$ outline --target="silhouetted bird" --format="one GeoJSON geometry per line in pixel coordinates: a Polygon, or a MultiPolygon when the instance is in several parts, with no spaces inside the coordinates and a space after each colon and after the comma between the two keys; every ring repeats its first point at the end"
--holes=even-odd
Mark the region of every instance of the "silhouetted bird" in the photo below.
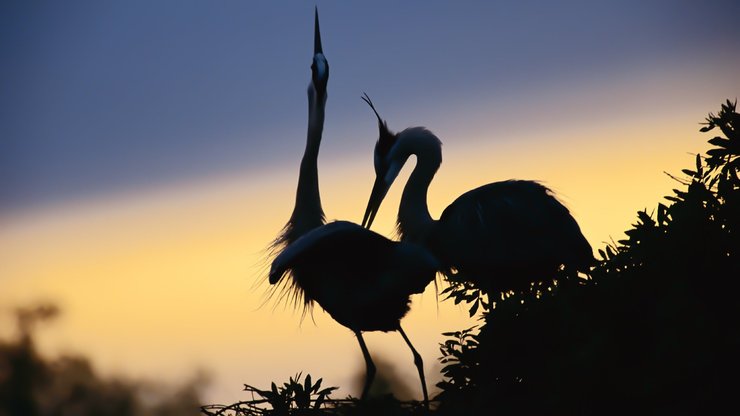
{"type": "Polygon", "coordinates": [[[413,242],[427,247],[443,265],[443,272],[454,280],[472,282],[488,293],[525,289],[533,282],[551,279],[558,267],[565,267],[586,270],[593,260],[592,249],[567,209],[556,199],[548,188],[534,181],[514,180],[491,183],[464,193],[444,210],[439,220],[432,219],[427,206],[427,190],[442,161],[441,142],[433,133],[423,127],[412,127],[395,134],[391,132],[366,94],[363,98],[374,111],[379,124],[379,138],[375,147],[375,164],[376,178],[363,220],[363,226],[370,227],[387,192],[410,155],[416,155],[416,165],[403,191],[397,221],[397,228],[402,241],[413,242]]]}
{"type": "Polygon", "coordinates": [[[304,312],[316,302],[338,322],[354,332],[361,347],[367,370],[362,398],[366,397],[376,371],[362,335],[362,331],[398,331],[412,351],[422,385],[424,401],[428,406],[428,397],[421,358],[400,326],[400,320],[409,310],[410,295],[421,292],[435,277],[440,265],[426,249],[413,244],[392,241],[359,225],[344,221],[337,221],[325,225],[318,187],[317,159],[323,126],[328,76],[328,64],[322,52],[317,11],[315,29],[315,53],[312,68],[312,82],[308,89],[309,103],[309,122],[306,148],[301,164],[295,206],[290,219],[272,246],[274,252],[280,252],[272,262],[269,278],[271,284],[283,283],[284,294],[292,295],[295,301],[303,300],[304,312]]]}
{"type": "Polygon", "coordinates": [[[294,209],[290,218],[278,237],[271,243],[274,251],[280,250],[309,231],[324,224],[325,218],[321,203],[319,188],[317,162],[324,124],[327,95],[326,89],[329,75],[329,66],[322,50],[318,14],[316,9],[315,16],[314,55],[311,67],[312,73],[312,80],[307,90],[308,100],[308,122],[307,139],[303,157],[301,161],[294,209]]]}
{"type": "Polygon", "coordinates": [[[411,349],[420,378],[425,405],[428,401],[422,359],[401,327],[399,322],[409,310],[410,295],[423,292],[425,288],[435,277],[441,265],[426,249],[414,244],[392,241],[357,224],[345,221],[335,221],[314,229],[285,248],[273,261],[269,277],[271,283],[276,283],[290,270],[293,288],[300,291],[308,303],[315,301],[335,320],[355,333],[368,368],[361,398],[366,398],[376,370],[362,335],[362,331],[398,331],[411,349]]]}

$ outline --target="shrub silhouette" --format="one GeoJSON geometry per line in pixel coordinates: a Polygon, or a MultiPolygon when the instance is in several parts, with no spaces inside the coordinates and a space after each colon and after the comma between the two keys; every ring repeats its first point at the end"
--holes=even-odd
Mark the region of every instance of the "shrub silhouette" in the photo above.
{"type": "Polygon", "coordinates": [[[440,413],[472,414],[486,410],[501,414],[598,414],[623,412],[680,413],[704,413],[732,400],[731,381],[738,376],[740,345],[738,283],[740,277],[738,223],[740,217],[738,168],[740,164],[740,119],[734,102],[726,101],[717,115],[709,114],[702,133],[718,128],[725,135],[708,140],[712,147],[705,156],[697,155],[695,169],[684,169],[679,188],[651,213],[639,211],[636,223],[626,232],[627,238],[598,251],[602,258],[587,278],[562,272],[551,284],[534,287],[525,293],[509,293],[494,302],[487,302],[475,287],[458,285],[447,289],[452,299],[471,302],[471,316],[480,303],[484,308],[480,331],[454,332],[441,348],[444,363],[440,413]]]}
{"type": "Polygon", "coordinates": [[[41,305],[16,309],[19,336],[17,340],[0,340],[0,416],[89,415],[112,416],[176,416],[197,415],[200,403],[199,392],[203,380],[196,379],[174,389],[153,383],[145,383],[119,379],[104,378],[97,375],[86,358],[77,356],[67,356],[51,359],[41,356],[36,349],[33,335],[36,324],[56,317],[60,311],[53,305],[41,305]]]}

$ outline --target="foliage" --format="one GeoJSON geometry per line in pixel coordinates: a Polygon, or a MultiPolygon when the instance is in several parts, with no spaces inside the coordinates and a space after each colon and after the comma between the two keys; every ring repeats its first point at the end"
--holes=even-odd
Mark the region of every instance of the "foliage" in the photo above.
{"type": "Polygon", "coordinates": [[[322,378],[313,384],[309,373],[301,383],[301,373],[279,386],[273,382],[269,390],[262,390],[247,384],[243,389],[252,395],[252,400],[242,401],[229,405],[208,405],[201,408],[203,414],[210,416],[258,416],[262,415],[279,416],[314,416],[321,415],[344,416],[368,416],[372,415],[405,416],[419,414],[424,414],[425,410],[418,401],[403,402],[396,399],[391,395],[385,395],[378,397],[372,397],[364,401],[349,397],[342,399],[332,399],[330,396],[338,387],[321,388],[322,378]]]}
{"type": "Polygon", "coordinates": [[[269,390],[262,390],[245,383],[244,390],[252,394],[253,400],[239,402],[228,406],[212,405],[202,407],[202,412],[207,415],[272,415],[276,416],[291,415],[314,415],[323,414],[321,411],[330,395],[338,387],[330,387],[321,389],[322,379],[318,379],[313,385],[311,375],[307,374],[303,382],[300,381],[301,375],[299,372],[294,378],[290,377],[289,381],[279,387],[273,382],[269,390]],[[254,398],[256,394],[259,398],[254,398]]]}
{"type": "Polygon", "coordinates": [[[452,391],[463,392],[472,387],[473,380],[468,376],[475,371],[478,364],[474,352],[479,345],[474,332],[476,325],[467,329],[459,331],[442,333],[442,335],[450,338],[441,345],[440,350],[442,356],[439,361],[444,365],[441,371],[446,379],[437,385],[449,393],[452,391]]]}
{"type": "Polygon", "coordinates": [[[588,277],[561,271],[553,282],[519,293],[507,293],[494,302],[481,303],[482,293],[469,285],[454,285],[446,291],[452,300],[472,302],[471,315],[475,313],[479,302],[483,307],[481,331],[447,333],[450,338],[441,348],[444,363],[440,412],[453,414],[495,411],[499,414],[581,414],[631,412],[670,413],[703,413],[732,401],[731,383],[740,369],[737,356],[740,345],[738,283],[740,277],[739,192],[740,117],[733,102],[727,101],[717,115],[710,114],[701,132],[719,128],[725,137],[712,137],[706,156],[697,155],[694,169],[684,169],[681,186],[652,212],[638,211],[636,223],[624,234],[628,237],[599,250],[600,260],[588,277]]]}
{"type": "Polygon", "coordinates": [[[75,415],[124,416],[175,416],[196,415],[200,401],[198,393],[201,380],[196,379],[176,389],[155,383],[102,377],[97,374],[88,360],[83,357],[67,355],[52,359],[41,356],[35,346],[34,331],[40,323],[51,320],[59,314],[59,309],[53,305],[40,305],[32,307],[18,308],[15,312],[19,336],[14,340],[0,340],[0,415],[16,416],[75,415]]]}

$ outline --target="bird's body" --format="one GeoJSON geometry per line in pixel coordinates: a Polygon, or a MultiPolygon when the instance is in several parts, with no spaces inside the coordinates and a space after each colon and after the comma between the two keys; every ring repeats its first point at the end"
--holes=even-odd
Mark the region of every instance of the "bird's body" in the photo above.
{"type": "Polygon", "coordinates": [[[316,302],[336,321],[354,332],[357,338],[366,362],[366,378],[361,397],[366,398],[375,375],[376,369],[362,335],[365,331],[398,331],[411,350],[421,381],[424,402],[428,407],[428,395],[425,382],[422,359],[401,327],[400,322],[409,310],[410,295],[423,292],[425,288],[435,277],[441,265],[427,250],[416,244],[392,241],[357,224],[345,221],[335,221],[314,228],[285,247],[272,262],[269,278],[271,284],[288,281],[289,287],[297,296],[301,296],[309,307],[316,302]]]}
{"type": "Polygon", "coordinates": [[[317,12],[315,26],[315,53],[312,67],[312,81],[308,88],[309,108],[309,120],[306,148],[301,162],[294,209],[288,222],[271,247],[276,255],[272,263],[268,281],[275,287],[283,287],[295,300],[302,299],[307,310],[316,302],[336,321],[354,332],[360,345],[367,367],[366,381],[361,397],[366,398],[375,373],[375,368],[362,335],[362,331],[398,331],[411,349],[421,380],[424,402],[429,403],[424,377],[422,359],[400,326],[400,321],[409,310],[410,295],[422,291],[435,277],[440,264],[422,247],[408,243],[392,241],[359,225],[344,221],[337,221],[326,224],[319,193],[317,161],[323,128],[329,65],[322,52],[317,12]]]}
{"type": "MultiPolygon", "coordinates": [[[[442,161],[440,140],[427,129],[416,127],[407,129],[397,134],[391,134],[377,113],[381,136],[376,147],[375,164],[377,177],[362,224],[369,227],[384,197],[401,168],[411,155],[416,155],[416,164],[404,189],[398,214],[397,227],[402,241],[414,242],[428,248],[443,265],[443,272],[452,279],[468,281],[489,292],[525,289],[533,282],[550,279],[559,267],[571,267],[580,270],[586,269],[593,259],[590,245],[566,207],[555,198],[549,189],[535,181],[513,180],[491,183],[464,193],[445,209],[438,220],[432,219],[427,206],[427,194],[429,186],[442,161]]],[[[374,110],[369,98],[364,97],[374,110]]]]}
{"type": "Polygon", "coordinates": [[[316,302],[339,323],[354,331],[392,331],[400,329],[400,321],[409,310],[410,295],[423,292],[425,287],[434,279],[439,264],[427,251],[417,245],[392,241],[379,234],[347,221],[336,221],[314,229],[289,246],[273,261],[270,277],[270,282],[276,282],[289,270],[293,272],[293,278],[304,292],[306,297],[316,302]]]}
{"type": "Polygon", "coordinates": [[[426,244],[448,268],[453,267],[460,278],[477,283],[488,291],[520,290],[528,287],[530,282],[546,280],[563,264],[580,269],[587,267],[592,258],[590,246],[581,233],[576,222],[565,207],[554,197],[549,189],[537,182],[524,180],[510,180],[491,183],[469,191],[462,195],[446,208],[436,223],[426,244]],[[496,276],[492,280],[485,276],[496,276]]]}

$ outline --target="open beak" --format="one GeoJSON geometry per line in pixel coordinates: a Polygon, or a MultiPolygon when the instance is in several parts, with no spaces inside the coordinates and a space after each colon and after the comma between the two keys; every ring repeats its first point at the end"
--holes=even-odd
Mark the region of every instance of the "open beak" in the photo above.
{"type": "Polygon", "coordinates": [[[385,181],[383,175],[378,175],[373,186],[363,219],[362,226],[369,229],[371,226],[382,202],[390,186],[385,181]]]}

